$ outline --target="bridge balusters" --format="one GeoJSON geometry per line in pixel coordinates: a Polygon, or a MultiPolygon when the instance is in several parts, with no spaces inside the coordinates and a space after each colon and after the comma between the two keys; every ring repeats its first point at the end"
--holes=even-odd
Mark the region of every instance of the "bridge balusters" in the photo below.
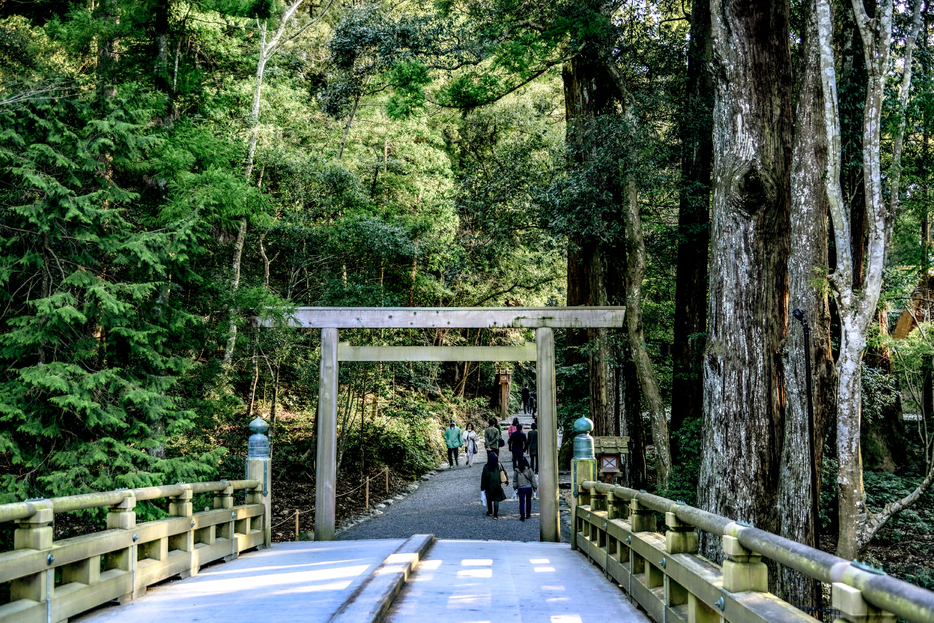
{"type": "MultiPolygon", "coordinates": [[[[130,578],[129,591],[118,599],[119,603],[124,603],[132,599],[136,590],[135,583],[135,573],[137,554],[135,541],[131,540],[128,546],[107,553],[104,558],[104,571],[113,570],[120,570],[131,574],[130,578]]],[[[130,491],[125,491],[126,495],[120,503],[109,507],[107,518],[107,529],[131,531],[136,528],[136,496],[130,491]]]]}
{"type": "MultiPolygon", "coordinates": [[[[31,502],[37,510],[31,517],[18,521],[19,526],[14,533],[14,549],[50,550],[53,542],[53,508],[50,500],[40,500],[31,502]]],[[[43,602],[51,598],[51,594],[55,587],[49,585],[52,574],[48,572],[39,572],[11,581],[11,600],[27,599],[39,602],[43,602]]]]}
{"type": "Polygon", "coordinates": [[[657,523],[655,515],[653,510],[643,505],[636,499],[632,499],[630,503],[630,522],[633,532],[656,532],[657,523]]]}
{"type": "Polygon", "coordinates": [[[895,623],[894,615],[874,607],[865,601],[860,590],[842,583],[837,582],[832,584],[832,604],[834,608],[840,611],[840,618],[836,619],[834,623],[895,623]]]}
{"type": "Polygon", "coordinates": [[[734,593],[749,591],[768,592],[768,575],[767,566],[761,562],[761,555],[745,548],[741,545],[736,537],[724,534],[722,538],[722,548],[726,557],[722,565],[723,581],[723,588],[728,591],[734,593]]]}
{"type": "MultiPolygon", "coordinates": [[[[199,569],[194,560],[194,532],[189,529],[169,538],[168,549],[186,552],[189,557],[188,568],[179,574],[183,579],[197,574],[199,569]]],[[[169,514],[173,516],[190,518],[189,528],[193,528],[195,523],[193,519],[190,519],[193,515],[193,508],[192,501],[193,493],[189,484],[182,484],[183,492],[178,496],[170,497],[169,514]]]]}
{"type": "Polygon", "coordinates": [[[666,551],[670,554],[677,554],[681,553],[696,554],[698,551],[698,545],[699,537],[692,526],[681,521],[677,517],[674,512],[666,512],[666,523],[668,530],[666,533],[666,551]]]}

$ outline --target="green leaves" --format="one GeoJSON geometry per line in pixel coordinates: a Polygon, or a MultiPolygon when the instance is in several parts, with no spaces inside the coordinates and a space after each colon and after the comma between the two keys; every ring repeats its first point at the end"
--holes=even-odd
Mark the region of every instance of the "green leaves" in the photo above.
{"type": "Polygon", "coordinates": [[[431,82],[427,68],[416,62],[403,62],[394,67],[389,76],[389,82],[393,89],[393,94],[388,101],[386,107],[388,116],[392,119],[397,120],[406,119],[419,112],[423,109],[425,101],[424,87],[431,82]]]}

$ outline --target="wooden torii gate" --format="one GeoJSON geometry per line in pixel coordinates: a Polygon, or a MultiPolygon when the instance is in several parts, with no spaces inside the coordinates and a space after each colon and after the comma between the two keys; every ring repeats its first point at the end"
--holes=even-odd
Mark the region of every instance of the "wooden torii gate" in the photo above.
{"type": "MultiPolygon", "coordinates": [[[[623,326],[625,307],[523,308],[340,308],[298,307],[289,320],[290,326],[321,330],[321,359],[318,407],[315,540],[332,541],[335,535],[336,505],[336,451],[338,375],[339,361],[529,361],[536,360],[540,459],[540,541],[560,542],[560,526],[558,496],[557,425],[554,345],[553,328],[610,328],[623,326]],[[339,343],[339,329],[380,329],[385,328],[488,328],[533,328],[537,331],[534,352],[530,344],[514,347],[481,346],[477,347],[357,347],[339,343]]],[[[270,326],[273,321],[264,321],[263,326],[270,326]]]]}

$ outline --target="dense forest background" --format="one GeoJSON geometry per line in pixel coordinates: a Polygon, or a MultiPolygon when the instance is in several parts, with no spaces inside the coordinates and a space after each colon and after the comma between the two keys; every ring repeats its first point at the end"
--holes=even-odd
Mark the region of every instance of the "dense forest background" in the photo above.
{"type": "MultiPolygon", "coordinates": [[[[805,405],[804,374],[814,374],[821,482],[820,545],[879,561],[870,546],[916,538],[890,571],[934,587],[934,503],[927,489],[934,474],[934,343],[931,338],[930,135],[934,127],[934,26],[927,2],[882,4],[870,10],[888,56],[880,69],[864,61],[859,2],[779,2],[765,18],[777,34],[752,40],[772,55],[754,85],[716,35],[742,2],[459,1],[101,0],[73,3],[3,0],[0,9],[0,501],[232,476],[242,472],[248,422],[259,414],[269,422],[277,479],[313,483],[319,346],[317,332],[256,327],[255,318],[281,319],[295,306],[520,306],[627,305],[627,328],[559,334],[559,419],[564,424],[586,414],[605,435],[630,435],[633,445],[622,476],[632,487],[645,487],[814,543],[814,526],[781,524],[779,508],[810,508],[807,445],[794,442],[805,405]],[[732,139],[721,121],[730,100],[745,93],[758,93],[782,114],[755,119],[771,138],[757,152],[764,163],[731,191],[725,187],[732,139]],[[762,417],[768,448],[735,448],[752,480],[727,484],[738,502],[730,509],[704,477],[718,470],[703,449],[730,445],[718,430],[762,417]],[[838,127],[823,144],[822,109],[819,42],[827,42],[837,74],[838,127]],[[729,395],[731,362],[757,351],[764,365],[743,367],[768,397],[729,395]],[[849,304],[878,269],[882,289],[854,343],[849,304]],[[867,502],[837,502],[837,480],[852,464],[849,442],[863,451],[856,463],[867,502]],[[851,221],[843,245],[822,158],[839,151],[839,195],[851,221]],[[751,240],[751,273],[775,275],[767,288],[724,274],[745,259],[723,259],[751,240]],[[838,398],[838,374],[855,376],[856,432],[843,439],[844,401],[838,398]],[[795,307],[804,309],[814,330],[813,368],[806,371],[795,307]],[[882,202],[884,265],[875,264],[873,210],[882,202]],[[724,323],[733,309],[763,322],[758,330],[724,323]],[[723,214],[755,220],[752,230],[730,233],[723,214]],[[863,130],[875,114],[881,129],[877,145],[863,130]],[[841,364],[856,342],[856,373],[841,364]],[[873,195],[873,153],[884,172],[873,195]],[[879,84],[879,111],[866,106],[879,84]],[[818,24],[826,6],[833,33],[818,24]],[[720,403],[735,405],[740,415],[717,411],[720,403]],[[756,489],[771,492],[764,502],[750,499],[756,489]],[[885,6],[894,7],[885,39],[885,6]]],[[[347,482],[389,466],[398,477],[413,477],[437,465],[444,421],[481,424],[493,409],[495,365],[450,363],[341,366],[338,461],[347,482]]],[[[513,344],[533,339],[523,330],[341,331],[353,344],[513,344]]],[[[534,381],[534,366],[514,366],[513,387],[534,381]]]]}

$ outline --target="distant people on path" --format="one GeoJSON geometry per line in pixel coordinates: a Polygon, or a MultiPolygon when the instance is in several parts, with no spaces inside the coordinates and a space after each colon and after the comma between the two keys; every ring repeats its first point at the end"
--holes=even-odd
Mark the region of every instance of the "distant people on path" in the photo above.
{"type": "Polygon", "coordinates": [[[533,494],[537,489],[538,484],[534,473],[525,457],[520,457],[517,467],[515,469],[513,482],[518,494],[520,517],[520,522],[531,516],[531,505],[533,494]]]}
{"type": "Polygon", "coordinates": [[[487,452],[492,451],[498,452],[500,447],[505,444],[502,441],[502,435],[497,418],[490,418],[488,422],[489,426],[484,432],[484,440],[487,452]]]}
{"type": "Polygon", "coordinates": [[[492,451],[488,453],[488,460],[481,473],[481,491],[485,493],[487,509],[487,516],[492,515],[493,519],[498,519],[499,503],[507,498],[503,486],[509,484],[508,476],[503,466],[499,463],[497,453],[492,451]]]}
{"type": "Polygon", "coordinates": [[[531,393],[527,382],[522,391],[523,413],[528,414],[532,412],[530,408],[531,406],[531,393]]]}
{"type": "Polygon", "coordinates": [[[477,440],[478,438],[472,423],[468,423],[463,436],[465,446],[467,466],[472,467],[475,455],[478,451],[477,440]]]}
{"type": "Polygon", "coordinates": [[[458,453],[461,446],[463,446],[463,438],[461,430],[456,425],[454,420],[451,420],[450,425],[445,431],[444,436],[448,451],[448,456],[449,466],[452,467],[459,464],[459,460],[458,453]]]}
{"type": "Polygon", "coordinates": [[[537,415],[537,398],[536,393],[532,390],[530,397],[530,404],[529,411],[533,416],[533,417],[537,415]]]}
{"type": "Polygon", "coordinates": [[[533,422],[531,425],[531,429],[528,434],[528,443],[529,461],[531,469],[537,474],[539,469],[538,458],[538,435],[537,424],[533,422]]]}
{"type": "Polygon", "coordinates": [[[508,443],[508,448],[512,454],[512,460],[514,471],[517,467],[519,459],[522,458],[527,448],[528,442],[526,434],[524,433],[522,424],[517,423],[515,431],[510,435],[508,443]]]}
{"type": "Polygon", "coordinates": [[[507,441],[511,436],[516,430],[519,425],[519,421],[516,416],[512,421],[512,422],[508,428],[507,433],[507,441]]]}

